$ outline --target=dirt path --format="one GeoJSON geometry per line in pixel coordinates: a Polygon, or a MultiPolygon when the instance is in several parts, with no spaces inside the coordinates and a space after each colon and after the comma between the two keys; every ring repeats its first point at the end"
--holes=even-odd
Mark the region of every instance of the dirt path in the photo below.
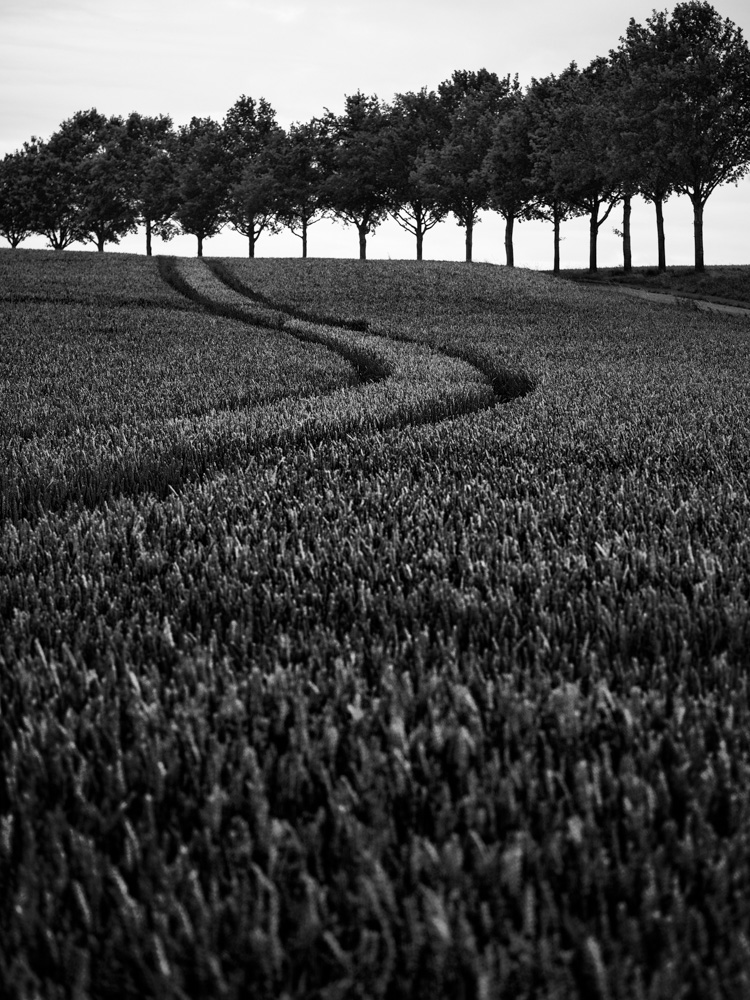
{"type": "Polygon", "coordinates": [[[653,302],[669,304],[680,304],[706,312],[718,312],[735,315],[750,316],[750,306],[744,307],[694,297],[690,295],[683,295],[667,292],[659,292],[608,282],[602,282],[601,286],[613,289],[628,295],[642,298],[653,302]]]}

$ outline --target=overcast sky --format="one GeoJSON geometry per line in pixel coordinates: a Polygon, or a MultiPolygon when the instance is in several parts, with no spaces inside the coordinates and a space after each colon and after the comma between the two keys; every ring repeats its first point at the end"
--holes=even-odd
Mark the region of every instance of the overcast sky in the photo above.
{"type": "MultiPolygon", "coordinates": [[[[344,96],[360,90],[388,101],[398,92],[435,87],[455,70],[487,68],[502,75],[518,73],[521,82],[560,71],[574,59],[582,66],[616,46],[631,17],[645,22],[656,4],[649,0],[427,0],[0,0],[0,155],[18,148],[33,135],[45,138],[76,111],[94,107],[103,114],[169,114],[177,126],[194,116],[221,118],[242,94],[269,100],[283,127],[329,110],[342,111],[344,96]]],[[[750,259],[750,178],[717,191],[707,203],[705,240],[707,263],[747,263],[750,259]]],[[[692,263],[692,209],[686,198],[671,198],[665,211],[668,264],[692,263]]],[[[516,229],[516,264],[551,268],[551,226],[528,222],[516,229]]],[[[357,231],[323,221],[310,230],[311,256],[357,256],[357,231]]],[[[464,232],[450,219],[425,236],[425,258],[461,259],[464,232]]],[[[639,203],[633,213],[635,263],[650,264],[657,258],[652,206],[639,203]]],[[[414,238],[388,222],[368,242],[369,257],[413,257],[414,238]]],[[[504,262],[501,220],[488,214],[474,234],[475,259],[504,262]]],[[[587,265],[587,223],[582,220],[564,225],[563,266],[587,265]]],[[[600,264],[620,264],[620,243],[611,230],[621,222],[618,208],[601,230],[600,264]]],[[[258,256],[298,255],[301,242],[289,233],[259,239],[258,256]]],[[[206,242],[206,254],[245,254],[244,239],[228,231],[206,242]]],[[[747,0],[723,0],[714,6],[747,33],[750,23],[747,0]]],[[[194,254],[195,239],[183,236],[165,245],[155,242],[156,251],[194,254]]],[[[128,236],[119,249],[143,252],[142,238],[128,236]]],[[[673,9],[673,0],[656,8],[673,9]]]]}

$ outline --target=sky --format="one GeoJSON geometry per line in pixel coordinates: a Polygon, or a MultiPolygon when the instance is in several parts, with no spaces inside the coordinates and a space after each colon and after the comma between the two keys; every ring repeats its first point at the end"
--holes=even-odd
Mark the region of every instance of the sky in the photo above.
{"type": "MultiPolygon", "coordinates": [[[[581,67],[617,46],[631,18],[643,23],[655,9],[672,11],[675,0],[663,5],[647,0],[380,0],[0,0],[0,155],[16,150],[33,135],[46,138],[77,111],[93,108],[107,115],[168,114],[178,126],[195,116],[221,119],[241,95],[267,98],[284,128],[325,112],[342,112],[346,95],[361,91],[389,101],[399,92],[435,89],[456,70],[487,68],[501,76],[518,74],[521,84],[562,70],[574,59],[581,67]]],[[[705,209],[705,245],[707,265],[750,262],[750,176],[738,184],[717,189],[705,209]]],[[[687,198],[673,196],[665,206],[667,262],[673,265],[693,263],[692,206],[687,198]]],[[[552,229],[548,223],[528,222],[515,228],[516,265],[546,269],[552,267],[552,229]]],[[[309,230],[309,256],[353,257],[358,255],[357,231],[324,219],[309,230]]],[[[636,199],[632,219],[634,264],[647,266],[657,261],[654,207],[636,199]]],[[[414,237],[389,220],[368,239],[368,257],[405,259],[415,256],[414,237]]],[[[425,259],[463,259],[464,233],[450,216],[425,237],[425,259]]],[[[474,260],[504,263],[503,221],[487,212],[474,234],[474,260]]],[[[582,219],[563,224],[562,267],[588,266],[588,222],[582,219]]],[[[622,224],[618,207],[600,229],[599,265],[616,266],[622,262],[621,243],[613,230],[622,224]]],[[[299,256],[301,240],[287,232],[259,238],[257,256],[299,256]]],[[[205,255],[246,255],[246,239],[228,229],[205,243],[205,255]]],[[[750,15],[747,0],[716,0],[714,7],[749,35],[750,15]]],[[[155,239],[154,252],[194,255],[195,237],[181,236],[167,244],[155,239]]],[[[144,253],[146,240],[138,233],[107,249],[144,253]]],[[[45,246],[43,238],[33,238],[23,246],[45,246]]]]}

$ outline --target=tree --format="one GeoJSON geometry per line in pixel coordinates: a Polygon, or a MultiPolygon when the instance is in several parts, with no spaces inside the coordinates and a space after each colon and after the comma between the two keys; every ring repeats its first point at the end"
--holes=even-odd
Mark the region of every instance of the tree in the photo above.
{"type": "Polygon", "coordinates": [[[143,116],[133,111],[124,122],[124,133],[121,141],[127,164],[129,193],[139,221],[145,228],[147,256],[152,256],[152,239],[154,235],[166,241],[170,240],[177,232],[173,217],[179,202],[177,186],[175,137],[171,117],[159,115],[155,117],[143,116]]]}
{"type": "Polygon", "coordinates": [[[46,237],[51,248],[61,251],[84,237],[80,222],[80,216],[75,198],[75,188],[77,181],[73,164],[59,155],[56,145],[33,136],[23,147],[29,163],[31,179],[31,198],[29,206],[34,232],[46,237]]]}
{"type": "Polygon", "coordinates": [[[446,211],[434,198],[434,187],[425,182],[424,176],[418,169],[420,158],[438,149],[444,138],[443,124],[445,117],[436,92],[423,89],[417,93],[397,94],[390,112],[386,138],[389,185],[393,203],[390,214],[401,227],[416,237],[416,259],[422,261],[424,235],[445,217],[446,211]]]}
{"type": "Polygon", "coordinates": [[[231,227],[248,238],[249,257],[254,257],[256,242],[264,230],[279,232],[281,226],[276,220],[279,187],[268,152],[273,143],[282,137],[283,131],[277,123],[274,109],[264,97],[257,101],[243,94],[228,111],[223,124],[223,132],[230,183],[228,191],[227,218],[231,227]]]}
{"type": "Polygon", "coordinates": [[[750,168],[750,52],[741,32],[729,19],[722,19],[709,3],[698,0],[678,4],[669,18],[666,12],[656,12],[642,26],[631,19],[619,51],[630,73],[630,106],[643,114],[644,127],[652,132],[651,171],[664,183],[687,195],[693,205],[695,261],[695,271],[704,271],[703,211],[710,195],[719,185],[737,182],[750,168]]]}
{"type": "Polygon", "coordinates": [[[275,111],[269,102],[262,96],[258,101],[246,95],[242,95],[228,111],[225,116],[222,128],[226,148],[230,156],[232,169],[244,165],[245,161],[253,156],[266,146],[272,139],[279,136],[283,131],[277,122],[275,111]]]}
{"type": "Polygon", "coordinates": [[[118,243],[123,236],[136,230],[138,215],[130,184],[129,167],[122,144],[125,129],[122,120],[116,117],[107,119],[89,114],[87,119],[76,124],[80,127],[80,159],[77,165],[77,202],[84,242],[94,242],[101,253],[108,242],[118,243]]]}
{"type": "Polygon", "coordinates": [[[489,207],[489,185],[484,166],[501,105],[511,86],[509,77],[502,81],[495,74],[483,69],[477,72],[459,71],[438,87],[443,115],[444,140],[439,148],[429,149],[418,158],[414,179],[432,202],[444,212],[451,212],[466,232],[465,245],[466,261],[471,262],[473,253],[473,232],[481,211],[489,207]]]}
{"type": "Polygon", "coordinates": [[[179,202],[174,214],[183,232],[196,236],[198,244],[197,255],[202,258],[204,240],[219,233],[227,221],[228,164],[221,127],[214,119],[193,117],[188,126],[181,126],[178,132],[176,154],[177,168],[176,177],[179,202]]]}
{"type": "Polygon", "coordinates": [[[76,112],[70,119],[65,120],[46,142],[35,137],[23,145],[31,168],[32,194],[30,207],[34,231],[45,236],[53,249],[62,250],[73,243],[90,239],[91,231],[83,210],[86,169],[81,166],[87,158],[92,157],[102,148],[108,120],[94,109],[76,112]]]}
{"type": "Polygon", "coordinates": [[[590,238],[589,267],[591,271],[597,271],[597,243],[599,230],[622,195],[622,185],[613,158],[611,137],[617,123],[612,101],[611,79],[607,60],[599,57],[581,72],[573,62],[555,82],[556,96],[549,104],[545,128],[534,133],[532,140],[535,157],[544,165],[549,195],[588,214],[590,238]]]}
{"type": "Polygon", "coordinates": [[[275,232],[281,231],[283,225],[277,220],[280,192],[279,181],[269,157],[264,153],[259,153],[246,163],[238,180],[230,186],[227,217],[230,224],[236,231],[247,237],[249,258],[254,258],[256,241],[264,231],[275,232]]]}
{"type": "Polygon", "coordinates": [[[673,190],[670,161],[673,145],[672,137],[661,127],[658,90],[653,73],[645,66],[637,70],[635,57],[622,45],[620,49],[609,53],[613,76],[616,80],[616,109],[618,123],[611,137],[613,142],[612,156],[616,162],[624,192],[623,228],[621,233],[624,245],[625,271],[630,270],[629,251],[629,215],[631,196],[638,193],[655,207],[657,235],[657,255],[659,271],[666,271],[666,254],[663,207],[673,190]]]}
{"type": "Polygon", "coordinates": [[[321,202],[327,211],[347,225],[353,225],[357,230],[359,238],[359,258],[366,259],[366,239],[385,218],[391,206],[391,196],[388,188],[387,165],[387,152],[385,136],[388,120],[386,108],[375,95],[367,96],[358,92],[354,95],[346,96],[344,113],[338,117],[328,110],[320,121],[321,181],[321,202]]]}
{"type": "Polygon", "coordinates": [[[502,87],[502,82],[495,72],[490,71],[483,67],[477,71],[469,70],[455,70],[450,78],[442,82],[438,87],[438,93],[444,117],[444,127],[449,128],[452,121],[466,97],[472,94],[489,94],[499,91],[502,87]]]}
{"type": "Polygon", "coordinates": [[[560,189],[555,170],[555,157],[553,149],[546,139],[555,121],[557,109],[563,98],[563,89],[557,77],[551,75],[540,80],[533,79],[525,94],[526,106],[529,116],[529,135],[532,149],[531,172],[531,184],[534,195],[535,209],[539,216],[553,224],[553,273],[558,274],[560,270],[561,223],[582,214],[582,210],[566,199],[560,189]]]}
{"type": "Polygon", "coordinates": [[[277,219],[289,228],[302,242],[302,257],[306,259],[308,251],[308,228],[324,216],[324,208],[322,200],[321,124],[314,119],[308,123],[292,125],[287,133],[273,143],[268,151],[278,183],[278,198],[277,219]]]}
{"type": "Polygon", "coordinates": [[[136,215],[128,187],[126,166],[121,145],[123,121],[116,117],[108,119],[94,109],[78,112],[62,123],[46,142],[35,138],[23,146],[30,170],[30,213],[34,231],[46,236],[53,249],[61,250],[75,242],[94,242],[101,252],[107,242],[119,242],[121,237],[136,228],[136,215]]]}
{"type": "Polygon", "coordinates": [[[505,246],[507,266],[514,267],[513,229],[516,220],[523,221],[543,217],[535,202],[535,190],[532,182],[533,156],[531,137],[534,125],[529,103],[521,91],[516,78],[505,100],[493,132],[491,144],[485,159],[483,168],[487,177],[490,207],[499,212],[505,221],[505,246]]]}
{"type": "Polygon", "coordinates": [[[17,248],[21,242],[34,232],[31,210],[32,196],[32,182],[29,155],[26,151],[17,151],[5,155],[0,163],[0,235],[8,241],[13,249],[17,248]]]}

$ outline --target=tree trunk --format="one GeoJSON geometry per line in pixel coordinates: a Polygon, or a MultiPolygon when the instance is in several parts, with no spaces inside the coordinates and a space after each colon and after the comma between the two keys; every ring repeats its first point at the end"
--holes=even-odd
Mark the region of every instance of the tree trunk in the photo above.
{"type": "Polygon", "coordinates": [[[97,236],[97,251],[101,253],[104,252],[105,246],[105,240],[103,236],[97,236]]]}
{"type": "Polygon", "coordinates": [[[363,224],[362,226],[358,226],[359,238],[359,260],[366,260],[366,248],[367,228],[363,224]]]}
{"type": "Polygon", "coordinates": [[[197,236],[198,244],[198,248],[197,255],[200,259],[203,255],[203,237],[200,235],[197,236]]]}
{"type": "Polygon", "coordinates": [[[423,244],[424,232],[421,224],[417,221],[416,234],[416,257],[417,261],[423,261],[423,244]]]}
{"type": "Polygon", "coordinates": [[[623,264],[625,273],[630,273],[632,269],[631,225],[631,195],[625,195],[623,201],[623,264]]]}
{"type": "Polygon", "coordinates": [[[255,238],[254,233],[251,232],[248,237],[248,254],[251,259],[255,257],[255,238]]]}
{"type": "Polygon", "coordinates": [[[596,207],[590,211],[590,242],[589,271],[594,272],[598,271],[597,262],[597,248],[598,226],[598,202],[596,207]]]}
{"type": "Polygon", "coordinates": [[[665,235],[664,228],[663,205],[663,198],[657,197],[654,201],[655,205],[657,225],[658,261],[658,270],[662,272],[666,271],[665,235]]]}
{"type": "Polygon", "coordinates": [[[705,271],[703,234],[703,202],[697,194],[693,197],[694,221],[695,261],[695,271],[701,273],[705,271]]]}
{"type": "Polygon", "coordinates": [[[466,224],[465,250],[466,262],[472,262],[473,244],[473,220],[469,219],[466,224]]]}
{"type": "Polygon", "coordinates": [[[514,267],[513,231],[515,218],[512,214],[506,218],[505,235],[506,266],[510,267],[514,267]]]}
{"type": "Polygon", "coordinates": [[[558,275],[560,271],[560,242],[561,214],[558,206],[555,204],[553,208],[553,230],[554,234],[553,265],[553,274],[558,275]]]}
{"type": "Polygon", "coordinates": [[[307,259],[307,237],[308,223],[306,219],[302,219],[302,257],[307,259]]]}
{"type": "Polygon", "coordinates": [[[147,218],[146,221],[146,255],[151,257],[152,253],[152,231],[151,220],[147,218]]]}

